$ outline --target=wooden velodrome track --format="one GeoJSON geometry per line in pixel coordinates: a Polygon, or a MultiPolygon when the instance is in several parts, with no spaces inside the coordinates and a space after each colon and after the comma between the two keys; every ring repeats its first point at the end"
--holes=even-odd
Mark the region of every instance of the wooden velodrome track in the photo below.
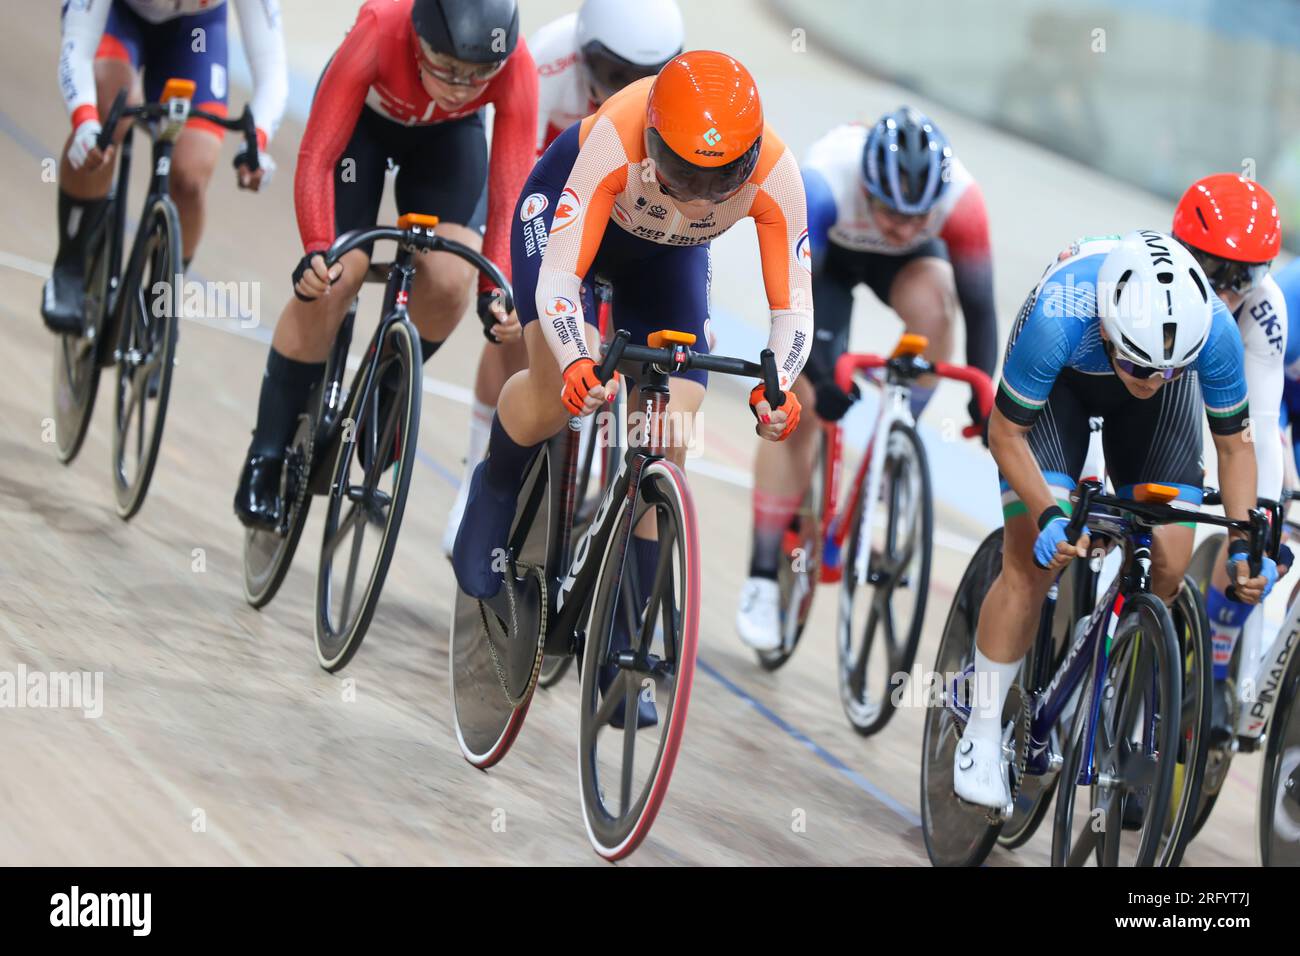
{"type": "MultiPolygon", "coordinates": [[[[292,207],[292,171],[302,117],[290,114],[274,145],[279,177],[261,197],[235,190],[227,148],[210,191],[208,229],[192,271],[197,278],[258,284],[259,326],[185,321],[160,465],[144,510],[128,525],[114,516],[109,472],[110,386],[104,383],[89,439],[72,467],[60,466],[42,433],[50,408],[51,342],[36,313],[41,282],[54,251],[55,185],[42,179],[42,158],[57,156],[68,127],[56,86],[57,4],[34,5],[0,36],[0,311],[7,346],[0,392],[0,671],[102,671],[103,715],[93,720],[67,709],[0,710],[0,864],[481,864],[598,862],[584,836],[576,790],[576,696],[573,678],[537,697],[514,752],[491,773],[476,772],[459,755],[450,721],[446,648],[454,579],[438,543],[460,473],[473,369],[483,339],[470,318],[428,366],[418,467],[395,561],[365,647],[340,676],[318,669],[310,641],[319,508],[279,598],[262,613],[246,607],[240,591],[240,532],[229,503],[253,418],[266,347],[299,252],[292,207]]],[[[747,566],[748,468],[755,440],[739,383],[716,382],[706,406],[701,457],[691,460],[705,557],[701,653],[685,743],[665,806],[633,864],[926,864],[917,808],[922,710],[905,708],[881,736],[864,741],[841,716],[834,680],[834,592],[819,595],[809,639],[785,670],[764,674],[733,633],[734,601],[747,566]]],[[[935,113],[984,188],[991,211],[1002,331],[1045,262],[1073,237],[1168,222],[1166,203],[937,108],[935,113]]],[[[797,154],[833,123],[875,116],[905,95],[815,50],[790,52],[790,28],[757,3],[684,3],[690,45],[728,49],[758,77],[768,117],[797,154]]],[[[927,666],[965,559],[997,510],[990,463],[972,448],[937,449],[940,525],[922,664],[927,666]]],[[[752,230],[746,223],[714,245],[718,350],[733,354],[761,340],[765,315],[752,230]]],[[[1253,864],[1257,758],[1240,757],[1209,827],[1187,854],[1187,864],[1253,864]]],[[[356,0],[284,0],[286,30],[299,104],[352,17],[356,0]]],[[[864,292],[854,346],[888,349],[900,326],[864,292]]],[[[928,437],[940,444],[946,418],[961,424],[966,395],[949,386],[927,411],[928,437]]],[[[990,856],[994,865],[1045,865],[1050,825],[1027,848],[990,856]]],[[[528,34],[572,4],[524,0],[522,21],[528,34]]],[[[247,99],[235,64],[232,107],[247,99]]],[[[378,302],[370,290],[361,313],[370,322],[378,302]]]]}

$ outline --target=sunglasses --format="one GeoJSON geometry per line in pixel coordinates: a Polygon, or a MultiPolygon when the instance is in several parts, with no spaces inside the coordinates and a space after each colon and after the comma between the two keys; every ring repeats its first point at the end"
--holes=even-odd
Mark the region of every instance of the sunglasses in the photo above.
{"type": "Polygon", "coordinates": [[[1164,381],[1170,381],[1178,379],[1186,369],[1186,365],[1174,368],[1154,368],[1133,362],[1119,356],[1112,343],[1106,342],[1106,350],[1115,367],[1132,377],[1143,380],[1158,378],[1164,381]]]}
{"type": "Polygon", "coordinates": [[[421,49],[418,59],[420,69],[435,79],[449,85],[475,87],[484,85],[502,70],[507,61],[485,64],[469,64],[441,54],[436,54],[431,57],[421,49]]]}
{"type": "Polygon", "coordinates": [[[1188,246],[1191,253],[1203,270],[1213,289],[1217,292],[1229,291],[1238,294],[1246,294],[1262,282],[1269,272],[1271,262],[1251,263],[1225,259],[1188,246]]]}
{"type": "Polygon", "coordinates": [[[868,205],[874,214],[878,216],[902,225],[921,224],[927,221],[931,217],[933,210],[915,214],[902,213],[889,205],[868,190],[867,195],[868,205]]]}

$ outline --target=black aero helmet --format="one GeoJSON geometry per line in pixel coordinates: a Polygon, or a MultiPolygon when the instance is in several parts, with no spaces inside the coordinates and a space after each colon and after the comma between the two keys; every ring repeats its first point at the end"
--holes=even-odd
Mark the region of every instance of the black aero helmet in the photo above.
{"type": "Polygon", "coordinates": [[[416,33],[433,51],[469,63],[494,63],[507,59],[518,44],[519,18],[516,0],[413,0],[412,23],[416,33]]]}
{"type": "Polygon", "coordinates": [[[952,150],[945,136],[925,115],[910,107],[904,106],[881,118],[868,134],[862,157],[862,170],[865,185],[869,192],[888,207],[907,215],[926,214],[940,198],[949,179],[952,150]]]}

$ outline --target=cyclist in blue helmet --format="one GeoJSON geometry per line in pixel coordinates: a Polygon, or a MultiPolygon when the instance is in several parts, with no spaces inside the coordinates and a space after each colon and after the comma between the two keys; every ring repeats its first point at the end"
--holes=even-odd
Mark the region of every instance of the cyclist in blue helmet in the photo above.
{"type": "MultiPolygon", "coordinates": [[[[949,360],[959,308],[965,320],[966,362],[993,376],[998,350],[988,219],[981,190],[936,125],[916,109],[904,105],[870,125],[844,124],[828,132],[807,151],[801,164],[807,201],[816,327],[811,355],[796,390],[802,390],[801,403],[826,422],[840,419],[856,398],[841,391],[833,380],[834,362],[847,349],[855,289],[864,283],[897,314],[905,330],[928,338],[927,358],[949,360]]],[[[782,542],[812,474],[819,429],[809,427],[778,447],[761,447],[756,458],[753,501],[754,529],[749,577],[742,589],[736,627],[743,642],[761,651],[779,646],[780,595],[777,578],[782,542]]],[[[923,378],[912,390],[912,413],[919,417],[934,387],[923,378]]],[[[972,421],[979,415],[978,406],[971,401],[972,421]]]]}

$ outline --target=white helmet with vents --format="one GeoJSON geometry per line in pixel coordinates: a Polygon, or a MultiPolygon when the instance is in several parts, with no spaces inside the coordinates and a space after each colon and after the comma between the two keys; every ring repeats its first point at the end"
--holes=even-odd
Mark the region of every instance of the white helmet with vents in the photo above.
{"type": "Polygon", "coordinates": [[[1109,252],[1099,269],[1097,284],[1098,312],[1106,337],[1120,356],[1146,368],[1171,369],[1185,366],[1195,360],[1209,336],[1213,313],[1210,285],[1199,264],[1181,243],[1164,233],[1140,229],[1123,236],[1109,252]]]}

